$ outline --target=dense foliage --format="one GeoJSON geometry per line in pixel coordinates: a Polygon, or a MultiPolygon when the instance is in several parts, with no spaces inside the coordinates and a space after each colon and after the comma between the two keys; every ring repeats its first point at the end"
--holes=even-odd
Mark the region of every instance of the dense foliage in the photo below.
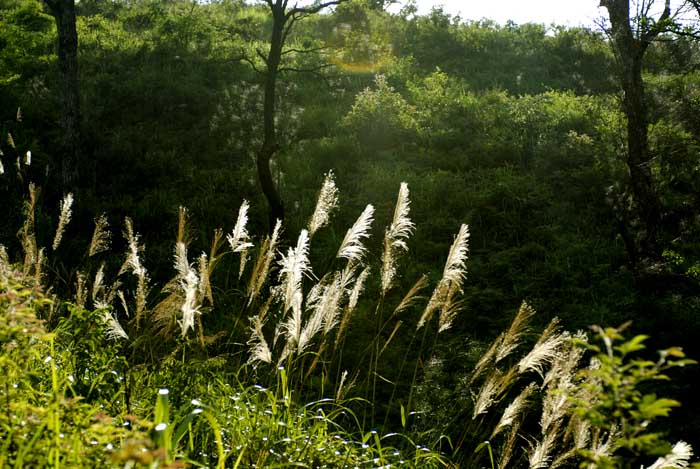
{"type": "MultiPolygon", "coordinates": [[[[252,321],[266,306],[267,290],[283,281],[275,271],[253,301],[249,281],[264,252],[267,204],[259,186],[255,157],[263,142],[264,68],[272,24],[266,4],[239,1],[81,1],[76,4],[79,46],[83,179],[74,187],[63,187],[56,148],[61,140],[61,88],[54,19],[38,0],[0,0],[0,204],[5,220],[0,226],[0,245],[7,246],[8,264],[24,272],[10,283],[25,285],[42,324],[26,318],[32,332],[28,355],[11,359],[33,373],[22,378],[33,385],[22,398],[26,420],[47,432],[35,442],[47,459],[63,453],[53,441],[57,414],[75,413],[65,443],[76,449],[85,438],[150,454],[159,461],[187,460],[215,466],[224,450],[226,463],[272,465],[272,457],[297,450],[301,441],[319,437],[319,447],[337,448],[336,435],[353,447],[347,458],[387,457],[426,444],[430,461],[489,465],[489,450],[501,457],[500,442],[476,449],[490,434],[507,404],[528,385],[514,379],[497,399],[504,407],[478,425],[472,412],[483,382],[471,376],[481,357],[525,301],[534,308],[532,330],[543,330],[556,316],[567,331],[631,322],[631,335],[651,332],[652,349],[672,342],[697,359],[700,309],[700,145],[698,47],[691,36],[652,43],[643,69],[649,119],[649,170],[661,205],[657,255],[640,255],[637,248],[648,236],[625,162],[627,129],[615,51],[603,33],[582,28],[460,20],[439,9],[421,17],[409,6],[394,15],[382,10],[383,1],[353,0],[296,22],[289,33],[276,89],[276,149],[271,171],[287,212],[270,263],[273,269],[298,245],[301,230],[310,232],[309,264],[316,276],[303,280],[305,298],[313,284],[326,293],[339,283],[359,280],[359,266],[346,278],[337,254],[347,229],[371,202],[375,231],[366,241],[367,288],[339,339],[324,339],[286,376],[296,393],[282,414],[292,428],[283,431],[265,414],[243,416],[261,424],[250,432],[271,432],[290,442],[237,451],[236,405],[227,400],[233,386],[244,401],[273,412],[285,396],[276,365],[285,343],[270,340],[273,329],[293,307],[288,303],[260,328],[271,343],[272,365],[246,366],[252,321]],[[439,323],[414,332],[426,300],[395,318],[392,312],[425,273],[427,285],[440,286],[445,258],[462,223],[470,226],[468,273],[454,299],[459,316],[436,340],[439,323]],[[205,253],[212,288],[200,301],[201,314],[185,339],[179,330],[185,296],[172,276],[174,237],[192,253],[205,253]],[[395,193],[404,181],[411,190],[410,218],[417,222],[388,289],[381,278],[386,246],[379,228],[395,222],[395,193]],[[307,223],[330,171],[343,203],[316,235],[307,223]],[[163,439],[152,431],[157,389],[170,389],[171,421],[185,422],[189,429],[163,439]],[[225,233],[233,234],[245,199],[251,257],[247,265],[227,250],[225,233]],[[356,399],[321,402],[340,388],[343,364],[354,364],[356,399]],[[130,216],[123,238],[112,228],[110,250],[90,251],[92,227],[121,227],[130,216]],[[72,218],[58,244],[53,240],[69,190],[75,197],[72,218]],[[107,318],[125,325],[129,341],[104,342],[107,318]],[[94,292],[97,272],[124,285],[94,292]],[[130,250],[134,242],[142,264],[131,264],[114,254],[130,250]],[[60,354],[63,364],[59,376],[43,360],[60,354]],[[33,292],[42,286],[55,296],[51,307],[33,292]],[[187,207],[187,230],[178,225],[179,207],[187,207]],[[118,430],[132,412],[134,434],[118,430]],[[403,428],[401,441],[385,441],[382,436],[403,428]],[[313,419],[320,410],[328,419],[313,419]]],[[[658,393],[685,405],[668,423],[654,422],[651,430],[698,446],[700,404],[691,390],[698,367],[683,367],[663,386],[643,382],[641,394],[629,395],[633,407],[654,403],[643,396],[658,393]]],[[[652,464],[643,454],[668,452],[669,447],[628,434],[621,438],[632,443],[608,460],[580,451],[576,457],[600,464],[652,464]]],[[[578,412],[609,432],[624,417],[633,428],[648,420],[599,396],[600,406],[578,412]]],[[[332,451],[312,454],[300,447],[309,465],[338,465],[332,451]]],[[[520,430],[541,442],[548,433],[534,419],[520,430]]],[[[34,453],[7,439],[12,459],[34,453]]],[[[565,456],[569,436],[554,432],[560,452],[548,457],[565,456]]],[[[597,330],[607,340],[622,341],[616,329],[597,330]]],[[[28,427],[15,434],[20,439],[36,430],[28,427]]],[[[507,361],[493,373],[508,374],[507,361]]],[[[180,283],[186,284],[187,272],[181,265],[180,283]]]]}

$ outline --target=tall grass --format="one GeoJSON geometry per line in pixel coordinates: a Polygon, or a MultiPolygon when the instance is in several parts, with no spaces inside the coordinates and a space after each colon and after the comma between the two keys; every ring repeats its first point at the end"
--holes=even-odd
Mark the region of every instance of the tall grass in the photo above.
{"type": "MultiPolygon", "coordinates": [[[[641,350],[642,337],[626,342],[617,329],[595,329],[605,348],[589,342],[586,334],[565,332],[556,319],[539,335],[528,324],[537,313],[524,302],[509,328],[492,343],[463,382],[471,397],[463,401],[441,403],[451,408],[451,420],[439,428],[427,428],[415,420],[423,404],[417,394],[441,340],[458,318],[467,268],[469,229],[461,224],[446,257],[442,275],[429,296],[427,276],[420,277],[404,295],[390,293],[401,274],[401,255],[408,251],[413,230],[408,185],[401,183],[392,222],[385,230],[382,252],[374,257],[367,245],[375,215],[372,204],[362,211],[322,273],[310,258],[314,240],[330,222],[339,197],[331,172],[325,178],[313,215],[290,246],[281,246],[283,226],[279,221],[271,234],[260,241],[247,231],[249,205],[244,202],[229,233],[217,228],[209,252],[191,255],[187,211],[181,207],[173,251],[173,279],[159,289],[147,271],[142,240],[130,218],[124,220],[125,253],[118,255],[108,249],[112,236],[105,216],[98,216],[85,257],[99,259],[75,270],[75,292],[71,305],[41,293],[52,280],[45,272],[47,250],[38,247],[34,218],[39,203],[38,190],[31,185],[20,235],[24,262],[11,264],[3,247],[0,251],[0,296],[3,372],[0,399],[4,403],[1,466],[45,465],[50,467],[111,464],[162,466],[189,464],[217,467],[384,467],[388,466],[435,467],[450,465],[438,448],[466,467],[603,467],[620,462],[624,451],[632,451],[629,461],[644,461],[647,454],[667,451],[652,467],[686,467],[692,450],[682,441],[672,447],[659,436],[642,438],[649,423],[677,403],[638,392],[638,383],[665,378],[665,369],[691,364],[677,348],[664,351],[657,362],[635,361],[629,357],[641,350]],[[357,325],[371,332],[361,341],[347,341],[348,333],[357,325]],[[392,346],[402,361],[379,366],[392,346]],[[50,334],[41,320],[51,316],[55,325],[50,334]],[[386,365],[396,369],[391,380],[381,374],[386,365]]],[[[51,251],[59,251],[64,231],[71,219],[72,195],[62,200],[51,251]]]]}

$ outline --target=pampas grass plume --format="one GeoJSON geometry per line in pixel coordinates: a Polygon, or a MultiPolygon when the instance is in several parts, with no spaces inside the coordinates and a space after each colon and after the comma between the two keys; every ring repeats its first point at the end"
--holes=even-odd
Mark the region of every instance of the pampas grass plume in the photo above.
{"type": "Polygon", "coordinates": [[[316,231],[328,224],[332,212],[338,205],[338,190],[335,184],[333,172],[329,171],[325,176],[324,181],[320,190],[314,212],[309,222],[308,227],[309,237],[312,238],[316,231]]]}
{"type": "Polygon", "coordinates": [[[406,241],[410,236],[415,228],[415,226],[408,216],[410,211],[409,191],[406,182],[401,182],[396,205],[392,221],[385,234],[381,273],[382,293],[385,294],[391,287],[397,270],[396,265],[397,257],[400,251],[407,251],[408,247],[406,241]]]}
{"type": "Polygon", "coordinates": [[[66,227],[71,219],[71,208],[74,200],[72,193],[68,193],[61,201],[59,207],[60,213],[58,226],[55,235],[52,246],[52,249],[55,251],[59,246],[63,236],[66,227]]]}
{"type": "Polygon", "coordinates": [[[347,232],[342,242],[336,257],[347,259],[350,263],[360,263],[366,251],[366,247],[362,243],[363,238],[369,238],[369,231],[373,222],[374,208],[370,203],[366,207],[353,225],[347,232]]]}

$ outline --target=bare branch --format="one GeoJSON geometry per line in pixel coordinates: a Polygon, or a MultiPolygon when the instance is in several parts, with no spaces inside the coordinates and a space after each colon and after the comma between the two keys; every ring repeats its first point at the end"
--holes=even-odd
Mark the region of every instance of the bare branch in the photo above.
{"type": "Polygon", "coordinates": [[[317,13],[323,9],[332,6],[338,5],[349,0],[331,0],[307,7],[295,7],[288,11],[286,15],[288,19],[294,15],[301,14],[307,15],[317,13]]]}
{"type": "Polygon", "coordinates": [[[304,49],[290,48],[283,51],[281,55],[286,55],[292,53],[309,53],[321,51],[326,50],[330,48],[329,46],[319,46],[319,47],[304,49]]]}
{"type": "Polygon", "coordinates": [[[246,62],[251,66],[256,73],[260,74],[264,73],[262,71],[258,69],[254,61],[249,57],[244,55],[245,56],[237,57],[238,60],[246,62]]]}
{"type": "Polygon", "coordinates": [[[284,67],[279,68],[278,72],[288,72],[307,73],[311,73],[318,72],[324,69],[329,68],[335,66],[332,64],[323,64],[316,67],[305,69],[306,68],[284,67]]]}

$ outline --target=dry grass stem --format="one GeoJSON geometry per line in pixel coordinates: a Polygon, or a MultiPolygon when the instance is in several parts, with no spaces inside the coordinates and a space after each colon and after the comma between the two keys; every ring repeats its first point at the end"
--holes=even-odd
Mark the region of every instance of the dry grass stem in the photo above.
{"type": "Polygon", "coordinates": [[[418,295],[428,284],[428,279],[426,275],[422,275],[411,288],[406,294],[401,301],[394,310],[392,314],[392,317],[397,315],[407,310],[415,305],[420,300],[425,297],[418,295]]]}
{"type": "Polygon", "coordinates": [[[86,303],[87,299],[88,293],[86,285],[86,278],[84,273],[78,272],[76,275],[76,284],[75,303],[77,307],[81,308],[85,308],[86,303]]]}
{"type": "Polygon", "coordinates": [[[509,462],[512,457],[513,451],[520,427],[521,421],[517,420],[512,426],[507,438],[501,448],[501,454],[498,460],[497,468],[501,469],[505,469],[509,467],[509,462]]]}
{"type": "Polygon", "coordinates": [[[23,274],[28,275],[32,268],[36,266],[38,254],[38,250],[35,233],[35,210],[38,197],[38,190],[33,183],[29,183],[29,200],[24,202],[24,222],[19,234],[20,240],[24,255],[23,274]]]}

